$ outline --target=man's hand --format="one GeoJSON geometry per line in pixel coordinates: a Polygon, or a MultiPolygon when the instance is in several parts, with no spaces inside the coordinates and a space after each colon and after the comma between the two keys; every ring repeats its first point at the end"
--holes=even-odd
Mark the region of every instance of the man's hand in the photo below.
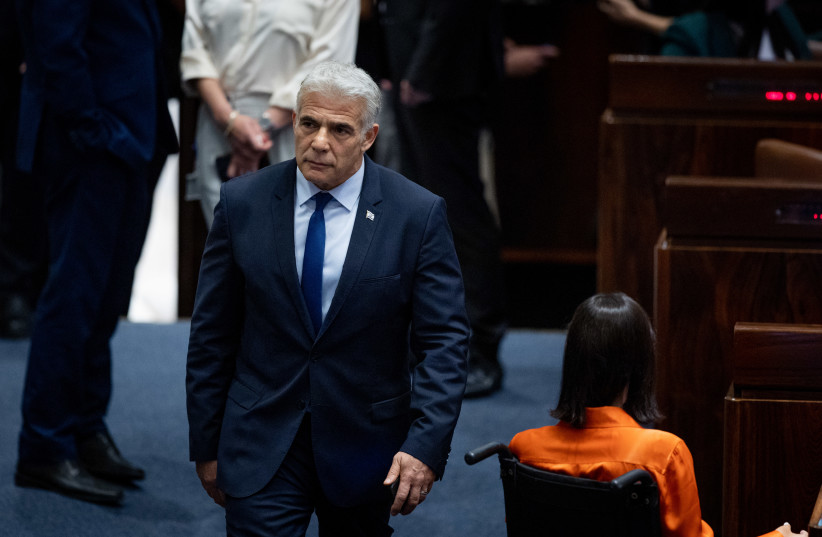
{"type": "Polygon", "coordinates": [[[216,482],[217,470],[217,460],[210,461],[196,462],[196,471],[203,487],[210,497],[220,506],[225,507],[225,495],[217,486],[216,482]]]}
{"type": "Polygon", "coordinates": [[[428,93],[414,88],[408,80],[402,80],[400,83],[400,101],[404,106],[414,107],[428,102],[432,100],[432,96],[428,93]]]}
{"type": "Polygon", "coordinates": [[[556,46],[547,44],[541,45],[520,45],[507,38],[504,41],[505,50],[504,55],[504,61],[505,75],[512,78],[522,78],[531,76],[544,69],[548,64],[550,59],[556,58],[560,55],[560,51],[556,46]]]}
{"type": "Polygon", "coordinates": [[[391,516],[401,514],[406,515],[412,512],[419,504],[423,502],[430,491],[436,476],[428,466],[414,457],[404,452],[398,452],[394,457],[391,467],[384,482],[385,486],[390,486],[395,480],[399,479],[399,484],[394,502],[391,507],[391,516]]]}

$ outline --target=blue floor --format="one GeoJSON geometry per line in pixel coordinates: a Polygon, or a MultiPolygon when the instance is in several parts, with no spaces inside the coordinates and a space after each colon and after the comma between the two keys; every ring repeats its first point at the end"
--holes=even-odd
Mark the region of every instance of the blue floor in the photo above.
{"type": "MultiPolygon", "coordinates": [[[[19,407],[28,345],[28,341],[0,341],[0,536],[29,537],[69,536],[204,537],[225,535],[223,511],[204,494],[188,457],[184,386],[188,322],[161,325],[122,323],[112,343],[114,366],[114,392],[108,419],[109,428],[126,456],[146,468],[148,479],[127,493],[123,507],[115,508],[88,504],[42,491],[16,488],[13,483],[17,435],[20,423],[19,407]]],[[[508,333],[501,346],[501,359],[506,373],[503,390],[487,398],[465,401],[452,446],[452,455],[443,480],[436,483],[427,501],[410,516],[391,519],[397,535],[454,536],[478,537],[505,536],[502,492],[495,458],[469,468],[462,459],[464,452],[494,439],[507,442],[517,431],[555,422],[548,414],[557,399],[564,332],[513,330],[508,333]]],[[[308,535],[317,535],[313,524],[308,535]]]]}

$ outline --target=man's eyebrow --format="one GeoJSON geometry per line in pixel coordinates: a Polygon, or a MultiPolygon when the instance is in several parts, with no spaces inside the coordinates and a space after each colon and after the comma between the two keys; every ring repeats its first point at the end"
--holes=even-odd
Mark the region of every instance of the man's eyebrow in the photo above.
{"type": "Polygon", "coordinates": [[[355,130],[355,126],[352,124],[348,122],[341,121],[339,122],[331,122],[331,126],[334,128],[343,128],[351,130],[355,130]]]}
{"type": "MultiPolygon", "coordinates": [[[[348,130],[355,131],[357,126],[349,122],[343,121],[328,121],[327,123],[330,128],[343,128],[348,130]]],[[[308,121],[317,124],[321,124],[322,122],[311,115],[306,113],[298,116],[298,122],[308,121]]]]}

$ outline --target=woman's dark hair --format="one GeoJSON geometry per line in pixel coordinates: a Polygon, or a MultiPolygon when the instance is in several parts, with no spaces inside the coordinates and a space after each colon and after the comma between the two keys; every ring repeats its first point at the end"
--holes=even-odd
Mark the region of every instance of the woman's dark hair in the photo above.
{"type": "Polygon", "coordinates": [[[611,293],[592,296],[578,306],[568,328],[564,353],[561,389],[558,405],[550,415],[575,427],[583,427],[585,423],[585,407],[612,406],[628,386],[627,399],[622,408],[639,423],[649,423],[661,417],[654,394],[655,362],[655,335],[649,318],[639,304],[623,293],[611,293]]]}

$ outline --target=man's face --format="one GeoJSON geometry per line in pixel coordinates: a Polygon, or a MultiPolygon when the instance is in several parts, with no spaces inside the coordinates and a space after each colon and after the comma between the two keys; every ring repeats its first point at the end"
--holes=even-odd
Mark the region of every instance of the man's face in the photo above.
{"type": "Polygon", "coordinates": [[[376,123],[362,135],[362,104],[359,100],[331,98],[318,93],[310,93],[303,97],[302,105],[299,111],[293,113],[293,121],[297,164],[305,178],[322,190],[329,190],[341,184],[355,173],[360,167],[363,154],[374,142],[378,129],[376,123]]]}

